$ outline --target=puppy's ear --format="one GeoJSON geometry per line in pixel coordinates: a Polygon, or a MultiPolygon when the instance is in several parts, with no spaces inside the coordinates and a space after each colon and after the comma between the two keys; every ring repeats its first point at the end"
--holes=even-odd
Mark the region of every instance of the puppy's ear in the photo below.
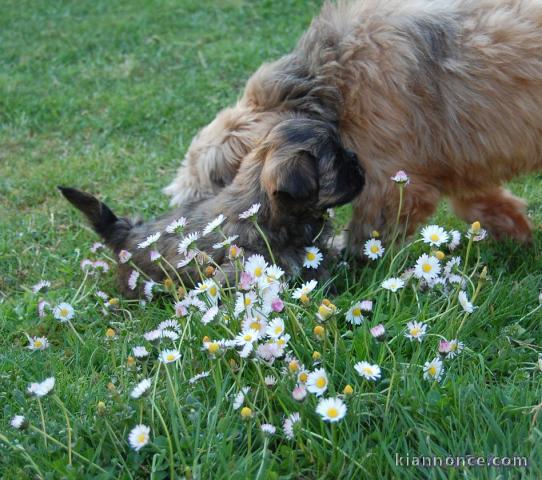
{"type": "Polygon", "coordinates": [[[130,222],[126,219],[117,217],[108,206],[93,196],[89,194],[73,188],[59,186],[58,188],[67,200],[84,214],[96,232],[114,249],[119,248],[128,234],[132,226],[130,222]]]}

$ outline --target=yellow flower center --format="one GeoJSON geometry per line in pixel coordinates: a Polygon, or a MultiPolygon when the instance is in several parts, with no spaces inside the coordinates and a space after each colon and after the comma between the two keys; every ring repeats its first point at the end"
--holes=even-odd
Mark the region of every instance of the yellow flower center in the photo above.
{"type": "Polygon", "coordinates": [[[259,277],[261,276],[263,272],[261,268],[259,267],[257,267],[254,271],[254,273],[255,277],[259,277]]]}
{"type": "Polygon", "coordinates": [[[300,296],[300,300],[304,305],[308,304],[310,300],[307,294],[303,294],[300,296]]]}
{"type": "Polygon", "coordinates": [[[244,302],[245,306],[249,306],[251,303],[251,298],[247,296],[244,298],[244,302]]]}
{"type": "Polygon", "coordinates": [[[171,353],[166,356],[166,360],[170,362],[175,360],[175,355],[171,353]]]}
{"type": "Polygon", "coordinates": [[[280,346],[282,346],[287,342],[282,338],[278,340],[277,343],[280,346]]]}
{"type": "Polygon", "coordinates": [[[327,416],[330,418],[336,418],[339,414],[338,409],[337,409],[334,407],[329,407],[327,411],[327,416]]]}
{"type": "Polygon", "coordinates": [[[145,443],[146,439],[146,435],[143,433],[142,433],[137,436],[137,442],[141,444],[141,443],[145,443]]]}
{"type": "Polygon", "coordinates": [[[365,367],[364,366],[363,371],[366,375],[372,375],[373,373],[372,368],[370,367],[365,367]]]}
{"type": "Polygon", "coordinates": [[[282,332],[282,327],[280,326],[276,326],[274,330],[274,333],[278,335],[279,334],[282,332]]]}
{"type": "Polygon", "coordinates": [[[412,328],[410,332],[411,336],[415,337],[419,335],[420,333],[420,329],[416,327],[414,328],[412,328]]]}
{"type": "Polygon", "coordinates": [[[213,286],[213,287],[210,288],[209,292],[212,297],[216,296],[217,294],[217,288],[213,286]]]}
{"type": "Polygon", "coordinates": [[[238,251],[236,247],[234,246],[233,245],[230,249],[230,255],[234,257],[237,255],[237,251],[238,251]]]}
{"type": "Polygon", "coordinates": [[[308,252],[306,256],[306,258],[310,261],[314,261],[316,257],[316,255],[312,252],[308,252]]]}
{"type": "Polygon", "coordinates": [[[219,343],[213,342],[208,345],[208,351],[213,354],[219,351],[220,347],[219,343]]]}
{"type": "Polygon", "coordinates": [[[109,327],[106,331],[106,336],[112,338],[110,337],[114,337],[116,333],[114,329],[110,328],[109,327]]]}
{"type": "Polygon", "coordinates": [[[450,343],[450,351],[456,351],[458,347],[458,344],[454,342],[452,343],[450,343]]]}
{"type": "Polygon", "coordinates": [[[438,234],[434,233],[430,236],[430,239],[434,242],[438,241],[439,239],[440,238],[438,234]]]}
{"type": "Polygon", "coordinates": [[[290,372],[294,373],[295,372],[299,369],[299,365],[298,362],[294,361],[291,361],[288,366],[290,372]]]}
{"type": "Polygon", "coordinates": [[[247,334],[245,335],[244,335],[243,339],[248,342],[252,340],[252,335],[248,334],[247,334]]]}
{"type": "Polygon", "coordinates": [[[379,251],[379,247],[377,245],[373,245],[370,247],[370,251],[375,254],[377,254],[379,251]]]}
{"type": "Polygon", "coordinates": [[[262,325],[257,321],[255,321],[250,324],[250,328],[255,330],[260,331],[262,327],[262,325]]]}
{"type": "Polygon", "coordinates": [[[424,265],[423,263],[422,270],[426,273],[427,273],[431,272],[432,268],[432,267],[429,263],[425,263],[424,265]]]}
{"type": "Polygon", "coordinates": [[[436,376],[436,374],[437,370],[435,366],[434,365],[429,367],[428,372],[432,377],[436,376]]]}
{"type": "Polygon", "coordinates": [[[67,308],[61,308],[60,311],[60,316],[64,317],[68,316],[69,312],[67,308]]]}
{"type": "Polygon", "coordinates": [[[43,343],[39,340],[37,340],[34,342],[34,346],[37,348],[38,348],[42,347],[43,343]]]}
{"type": "Polygon", "coordinates": [[[319,377],[316,382],[316,386],[321,389],[325,387],[326,385],[326,379],[322,377],[319,377]]]}
{"type": "Polygon", "coordinates": [[[307,379],[308,375],[306,372],[304,372],[299,375],[299,381],[303,383],[305,383],[307,379]]]}
{"type": "Polygon", "coordinates": [[[360,316],[361,316],[361,309],[359,308],[354,308],[352,311],[352,315],[357,317],[360,316]]]}

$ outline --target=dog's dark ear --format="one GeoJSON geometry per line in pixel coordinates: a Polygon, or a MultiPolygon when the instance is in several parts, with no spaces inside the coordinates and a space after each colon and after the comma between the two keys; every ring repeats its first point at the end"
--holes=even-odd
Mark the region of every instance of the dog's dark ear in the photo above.
{"type": "Polygon", "coordinates": [[[114,249],[119,248],[122,243],[125,239],[132,226],[130,222],[126,219],[117,217],[108,206],[93,196],[89,194],[73,188],[59,186],[58,188],[67,200],[84,214],[96,232],[114,249]]]}

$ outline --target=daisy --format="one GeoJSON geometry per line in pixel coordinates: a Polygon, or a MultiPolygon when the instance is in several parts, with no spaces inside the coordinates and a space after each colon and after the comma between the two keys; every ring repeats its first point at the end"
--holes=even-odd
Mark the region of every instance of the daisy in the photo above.
{"type": "Polygon", "coordinates": [[[221,242],[216,243],[213,245],[213,249],[218,249],[226,247],[228,247],[240,236],[238,235],[232,235],[234,236],[229,236],[224,240],[221,242]]]}
{"type": "Polygon", "coordinates": [[[162,330],[158,330],[159,334],[159,338],[163,339],[164,338],[170,339],[170,340],[174,341],[178,340],[179,336],[180,335],[176,332],[171,330],[165,329],[162,330]]]}
{"type": "Polygon", "coordinates": [[[245,266],[245,272],[249,273],[258,283],[265,279],[265,272],[268,266],[267,263],[262,255],[251,255],[247,260],[245,266]]]}
{"type": "Polygon", "coordinates": [[[381,370],[379,366],[375,364],[373,365],[365,361],[362,361],[355,364],[354,367],[358,374],[368,380],[376,381],[376,380],[380,379],[381,375],[381,370]]]}
{"type": "Polygon", "coordinates": [[[237,292],[236,297],[237,295],[234,311],[234,315],[237,317],[244,312],[250,313],[257,301],[257,296],[254,291],[250,291],[245,293],[241,292],[237,292]]]}
{"type": "Polygon", "coordinates": [[[267,387],[273,387],[275,384],[276,386],[277,381],[276,377],[272,376],[273,375],[269,375],[264,377],[264,382],[267,387]]]}
{"type": "Polygon", "coordinates": [[[440,263],[436,257],[423,254],[418,259],[415,266],[414,275],[418,278],[422,278],[428,281],[434,280],[440,273],[441,269],[440,263]]]}
{"type": "Polygon", "coordinates": [[[180,217],[179,219],[175,220],[168,225],[165,229],[166,232],[170,234],[181,234],[186,226],[187,222],[186,218],[184,217],[180,217]]]}
{"type": "Polygon", "coordinates": [[[241,346],[243,347],[249,344],[251,345],[258,339],[259,335],[258,331],[257,331],[253,329],[249,329],[242,332],[236,336],[235,341],[235,342],[237,346],[241,346]]]}
{"type": "Polygon", "coordinates": [[[271,308],[273,312],[279,313],[284,309],[284,305],[283,301],[279,298],[278,297],[274,299],[273,299],[271,303],[271,308]]]}
{"type": "Polygon", "coordinates": [[[347,408],[344,402],[340,398],[336,397],[336,398],[321,399],[317,406],[316,411],[322,417],[324,421],[336,422],[340,420],[346,415],[347,408]]]}
{"type": "Polygon", "coordinates": [[[317,269],[321,262],[322,262],[323,256],[319,249],[315,246],[305,247],[305,254],[303,266],[306,268],[310,268],[317,269]]]}
{"type": "Polygon", "coordinates": [[[129,434],[128,439],[130,445],[133,450],[138,451],[150,442],[150,427],[142,424],[139,424],[132,429],[129,434]]]}
{"type": "Polygon", "coordinates": [[[362,312],[361,303],[359,302],[350,307],[350,308],[346,313],[346,321],[354,325],[360,325],[364,319],[362,312]]]}
{"type": "Polygon", "coordinates": [[[53,313],[54,317],[61,322],[65,322],[71,320],[74,316],[74,309],[70,304],[66,303],[61,303],[54,308],[53,313]]]}
{"type": "Polygon", "coordinates": [[[298,385],[293,389],[292,393],[292,397],[297,401],[301,402],[306,398],[307,394],[307,389],[302,385],[298,385]]]}
{"type": "Polygon", "coordinates": [[[150,280],[144,282],[144,294],[147,299],[150,303],[153,297],[153,291],[152,293],[153,287],[158,284],[152,280],[150,280]]]}
{"type": "Polygon", "coordinates": [[[211,322],[215,319],[219,311],[218,307],[216,305],[212,307],[202,316],[201,321],[204,325],[206,325],[211,322]]]}
{"type": "Polygon", "coordinates": [[[15,429],[20,430],[24,429],[25,426],[27,422],[26,421],[25,417],[21,415],[16,415],[11,419],[10,423],[11,427],[15,429]]]}
{"type": "Polygon", "coordinates": [[[378,340],[382,340],[384,338],[385,334],[385,329],[384,325],[380,324],[378,324],[370,329],[370,332],[373,337],[378,340]]]}
{"type": "Polygon", "coordinates": [[[234,244],[232,244],[229,249],[228,252],[228,256],[230,260],[232,260],[240,257],[244,255],[243,254],[244,250],[240,247],[234,244]]]}
{"type": "Polygon", "coordinates": [[[94,242],[90,249],[90,250],[92,253],[96,253],[99,249],[101,249],[105,248],[105,245],[103,243],[99,242],[94,242]]]}
{"type": "Polygon", "coordinates": [[[444,275],[448,276],[452,274],[454,267],[458,267],[461,263],[461,258],[457,256],[455,256],[448,260],[443,270],[444,275]]]}
{"type": "Polygon", "coordinates": [[[190,384],[194,384],[200,380],[209,376],[210,374],[210,372],[208,371],[204,371],[190,378],[189,381],[190,384]]]}
{"type": "Polygon", "coordinates": [[[271,424],[265,423],[266,424],[262,424],[260,428],[263,433],[268,436],[274,435],[276,432],[276,427],[271,424]]]}
{"type": "Polygon", "coordinates": [[[158,330],[171,329],[178,331],[180,331],[181,328],[177,320],[173,319],[169,319],[161,322],[160,323],[157,327],[158,330]]]}
{"type": "Polygon", "coordinates": [[[148,356],[149,354],[150,353],[146,350],[145,346],[134,346],[132,350],[134,357],[139,358],[143,358],[148,356]]]}
{"type": "Polygon", "coordinates": [[[371,238],[365,242],[363,253],[372,260],[376,260],[382,257],[385,251],[385,249],[382,245],[381,241],[373,238],[371,238]]]}
{"type": "Polygon", "coordinates": [[[177,361],[180,357],[180,353],[176,350],[165,350],[161,352],[160,357],[160,361],[166,364],[171,363],[177,361]]]}
{"type": "Polygon", "coordinates": [[[39,292],[44,289],[48,288],[51,286],[51,282],[47,280],[42,280],[40,281],[31,287],[33,293],[35,294],[39,292]]]}
{"type": "Polygon", "coordinates": [[[284,275],[284,271],[279,267],[276,265],[270,265],[266,270],[265,274],[267,278],[268,283],[271,283],[278,282],[280,278],[284,275]]]}
{"type": "Polygon", "coordinates": [[[256,216],[261,206],[260,202],[252,205],[249,209],[239,214],[239,218],[242,219],[248,219],[256,216]]]}
{"type": "Polygon", "coordinates": [[[403,184],[407,184],[411,181],[410,180],[407,174],[402,170],[398,170],[394,176],[390,177],[392,181],[396,183],[403,184]]]}
{"type": "Polygon", "coordinates": [[[138,248],[141,249],[147,248],[149,246],[157,242],[158,240],[161,236],[161,232],[157,232],[148,236],[144,241],[138,244],[138,248]]]}
{"type": "Polygon", "coordinates": [[[439,382],[441,380],[444,370],[442,361],[438,358],[435,358],[431,361],[425,363],[423,369],[424,373],[423,378],[427,380],[439,382]]]}
{"type": "Polygon", "coordinates": [[[132,270],[128,280],[128,288],[129,286],[130,290],[134,290],[135,289],[137,285],[137,281],[140,275],[140,273],[136,270],[132,270]]]}
{"type": "Polygon", "coordinates": [[[242,329],[243,331],[247,330],[252,329],[258,332],[258,338],[262,337],[266,334],[267,326],[268,328],[267,318],[263,315],[257,312],[251,312],[251,314],[246,316],[242,324],[242,329]]]}
{"type": "Polygon", "coordinates": [[[381,285],[382,288],[388,290],[392,292],[396,292],[400,289],[404,287],[405,283],[402,279],[398,278],[391,278],[384,280],[381,285]]]}
{"type": "Polygon", "coordinates": [[[49,347],[49,343],[46,337],[28,337],[29,343],[28,347],[27,348],[33,351],[38,350],[44,350],[49,347]]]}
{"type": "Polygon", "coordinates": [[[450,251],[454,250],[459,246],[461,238],[461,234],[458,230],[453,230],[449,232],[450,234],[450,241],[447,246],[450,251]]]}
{"type": "Polygon", "coordinates": [[[316,287],[317,285],[317,281],[315,280],[310,280],[310,281],[303,284],[293,292],[292,297],[292,298],[296,299],[300,299],[303,295],[307,295],[313,291],[316,287]]]}
{"type": "Polygon", "coordinates": [[[93,262],[93,266],[95,270],[100,270],[105,273],[109,271],[109,264],[103,260],[95,260],[97,261],[93,262]]]}
{"type": "Polygon", "coordinates": [[[38,303],[38,314],[39,318],[41,318],[45,317],[46,313],[46,309],[50,309],[51,307],[50,303],[44,300],[43,300],[38,303]]]}
{"type": "Polygon", "coordinates": [[[151,262],[155,262],[159,260],[162,256],[161,255],[158,251],[154,250],[152,250],[149,255],[150,256],[150,260],[151,262]]]}
{"type": "Polygon", "coordinates": [[[421,233],[423,242],[429,244],[429,245],[438,247],[442,244],[448,242],[449,235],[443,228],[437,225],[430,225],[423,228],[421,233]]]}
{"type": "Polygon", "coordinates": [[[473,313],[474,309],[474,305],[470,302],[467,295],[465,291],[460,291],[458,295],[458,300],[461,306],[466,313],[473,313]]]}
{"type": "Polygon", "coordinates": [[[266,331],[267,335],[274,339],[278,338],[283,335],[285,330],[285,326],[284,321],[280,318],[276,318],[270,322],[268,326],[266,331]]]}
{"type": "Polygon", "coordinates": [[[278,358],[284,355],[284,349],[280,347],[277,343],[273,342],[269,342],[267,343],[259,345],[256,351],[256,355],[267,362],[272,363],[278,358]]]}
{"type": "Polygon", "coordinates": [[[195,247],[195,243],[200,237],[200,232],[192,232],[183,238],[179,244],[178,249],[178,253],[182,255],[183,254],[187,255],[187,253],[195,247]]]}
{"type": "Polygon", "coordinates": [[[189,250],[185,255],[184,259],[177,263],[176,267],[179,269],[179,268],[183,268],[185,267],[192,262],[197,255],[197,252],[193,250],[189,250]]]}
{"type": "Polygon", "coordinates": [[[453,339],[448,342],[449,347],[448,348],[447,358],[453,358],[461,353],[464,348],[464,343],[457,340],[457,339],[453,339]]]}
{"type": "Polygon", "coordinates": [[[427,325],[421,322],[412,321],[407,323],[407,330],[404,335],[411,340],[418,340],[420,343],[425,335],[426,335],[427,325]]]}
{"type": "Polygon", "coordinates": [[[326,373],[324,369],[318,369],[308,374],[306,383],[308,391],[317,395],[318,396],[322,395],[327,389],[328,385],[328,378],[326,373]]]}
{"type": "Polygon", "coordinates": [[[132,399],[138,399],[145,394],[152,384],[151,379],[144,379],[135,386],[130,395],[132,399]]]}
{"type": "Polygon", "coordinates": [[[94,268],[94,263],[89,259],[85,259],[80,262],[80,267],[84,272],[88,272],[90,273],[94,268]]]}
{"type": "Polygon", "coordinates": [[[300,423],[300,414],[296,412],[295,412],[291,414],[284,420],[283,427],[284,432],[287,439],[292,440],[294,437],[294,427],[299,421],[300,423]]]}
{"type": "Polygon", "coordinates": [[[222,214],[218,214],[220,215],[206,225],[202,233],[202,236],[205,236],[214,231],[226,220],[226,217],[222,214]]]}
{"type": "Polygon", "coordinates": [[[337,312],[337,308],[335,305],[328,301],[326,303],[325,299],[324,302],[319,306],[317,315],[316,315],[318,319],[322,322],[326,320],[337,312]]]}
{"type": "Polygon", "coordinates": [[[54,388],[55,382],[55,377],[50,377],[39,383],[31,383],[27,389],[28,393],[33,395],[37,397],[42,397],[46,395],[54,388]]]}
{"type": "Polygon", "coordinates": [[[250,391],[250,387],[242,387],[238,394],[235,397],[233,401],[233,410],[237,410],[244,404],[245,398],[249,391],[250,391]]]}
{"type": "Polygon", "coordinates": [[[118,253],[119,263],[124,264],[128,262],[132,257],[132,254],[128,251],[123,249],[118,253]]]}

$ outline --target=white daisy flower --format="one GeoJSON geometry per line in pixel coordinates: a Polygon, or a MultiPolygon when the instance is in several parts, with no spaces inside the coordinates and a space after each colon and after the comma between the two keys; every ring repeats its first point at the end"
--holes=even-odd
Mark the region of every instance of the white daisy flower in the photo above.
{"type": "Polygon", "coordinates": [[[145,394],[150,387],[151,387],[152,383],[151,379],[144,379],[136,385],[130,394],[131,398],[136,399],[138,399],[145,394]]]}
{"type": "Polygon", "coordinates": [[[209,376],[210,374],[210,372],[209,371],[205,371],[198,374],[197,374],[189,379],[189,384],[194,384],[200,380],[209,376]]]}
{"type": "Polygon", "coordinates": [[[301,298],[302,295],[307,295],[313,291],[316,287],[317,285],[317,281],[315,280],[310,280],[294,291],[292,295],[292,298],[297,299],[301,298]]]}
{"type": "Polygon", "coordinates": [[[267,387],[273,387],[277,382],[277,378],[271,375],[269,375],[264,377],[264,382],[267,387]]]}
{"type": "Polygon", "coordinates": [[[238,238],[239,238],[239,235],[234,235],[232,236],[228,236],[227,238],[220,242],[216,243],[213,245],[213,249],[218,249],[228,247],[238,238]]]}
{"type": "Polygon", "coordinates": [[[202,324],[206,325],[210,323],[215,319],[219,312],[219,308],[215,305],[210,308],[209,309],[202,317],[201,320],[202,324]]]}
{"type": "Polygon", "coordinates": [[[424,364],[423,371],[424,371],[423,378],[430,381],[435,381],[439,382],[441,379],[444,372],[443,362],[437,357],[431,361],[424,364]]]}
{"type": "Polygon", "coordinates": [[[216,230],[226,219],[226,218],[223,214],[219,214],[217,217],[206,225],[202,233],[203,236],[205,236],[216,230]]]}
{"type": "Polygon", "coordinates": [[[466,292],[464,291],[460,291],[458,295],[458,300],[461,306],[466,313],[473,313],[475,307],[474,306],[469,300],[466,292]]]}
{"type": "Polygon", "coordinates": [[[177,320],[173,319],[169,319],[161,322],[160,323],[157,327],[158,330],[170,329],[178,331],[182,330],[177,320]]]}
{"type": "Polygon", "coordinates": [[[134,346],[132,350],[134,357],[139,358],[143,358],[148,356],[149,354],[150,353],[146,350],[145,346],[134,346]]]}
{"type": "Polygon", "coordinates": [[[170,339],[170,340],[174,341],[178,340],[179,336],[180,335],[176,332],[171,330],[165,329],[157,331],[159,332],[159,338],[163,339],[164,338],[170,339]]]}
{"type": "Polygon", "coordinates": [[[256,304],[258,299],[256,294],[253,290],[248,292],[237,292],[236,297],[236,301],[234,311],[235,316],[238,317],[241,313],[246,312],[250,313],[256,304]]]}
{"type": "Polygon", "coordinates": [[[383,340],[386,332],[385,328],[383,324],[378,324],[370,329],[370,332],[373,337],[378,340],[383,340]]]}
{"type": "Polygon", "coordinates": [[[340,398],[336,397],[336,398],[321,399],[317,405],[316,412],[322,417],[324,421],[336,422],[342,419],[346,414],[347,409],[346,405],[340,398]]]}
{"type": "Polygon", "coordinates": [[[173,350],[169,349],[171,350],[163,350],[160,355],[160,358],[159,356],[161,362],[166,364],[171,363],[176,361],[180,358],[180,354],[177,350],[173,350]]]}
{"type": "Polygon", "coordinates": [[[427,326],[426,324],[421,322],[412,321],[407,323],[407,330],[404,335],[411,340],[418,340],[420,343],[426,334],[427,326]]]}
{"type": "Polygon", "coordinates": [[[94,268],[94,263],[89,259],[83,259],[80,263],[80,267],[84,272],[88,272],[90,273],[94,268]]]}
{"type": "Polygon", "coordinates": [[[449,276],[451,275],[454,268],[454,267],[458,267],[461,263],[461,258],[457,256],[455,256],[448,260],[443,270],[444,275],[449,276]]]}
{"type": "Polygon", "coordinates": [[[35,294],[43,290],[44,289],[48,288],[51,286],[51,282],[47,280],[42,280],[40,281],[31,287],[32,288],[32,292],[35,294]]]}
{"type": "Polygon", "coordinates": [[[354,367],[358,374],[368,380],[376,381],[376,380],[380,379],[381,375],[381,370],[379,366],[375,364],[371,364],[365,361],[362,361],[355,364],[354,367]]]}
{"type": "Polygon", "coordinates": [[[55,382],[55,377],[50,377],[39,383],[31,383],[27,389],[28,393],[33,395],[37,397],[42,397],[46,395],[54,388],[55,382]]]}
{"type": "Polygon", "coordinates": [[[24,428],[26,423],[26,420],[24,416],[20,415],[15,415],[11,420],[10,422],[10,426],[15,429],[20,430],[24,428]]]}
{"type": "Polygon", "coordinates": [[[404,287],[405,283],[402,279],[398,278],[391,278],[384,280],[381,285],[382,288],[388,290],[392,292],[396,292],[400,289],[404,287]]]}
{"type": "Polygon", "coordinates": [[[348,311],[346,313],[346,321],[354,325],[360,325],[364,319],[362,312],[361,302],[357,302],[356,304],[352,305],[348,311]]]}
{"type": "Polygon", "coordinates": [[[196,286],[195,292],[200,293],[204,293],[207,298],[209,299],[212,304],[217,304],[220,297],[220,290],[216,282],[212,279],[208,279],[203,282],[201,282],[196,286]]]}
{"type": "Polygon", "coordinates": [[[38,314],[39,318],[41,318],[45,317],[46,313],[46,309],[50,309],[51,307],[50,303],[44,300],[43,300],[38,303],[38,314]]]}
{"type": "Polygon", "coordinates": [[[156,243],[161,236],[161,232],[157,232],[148,236],[144,241],[138,244],[138,249],[142,249],[146,248],[155,243],[156,243]]]}
{"type": "Polygon", "coordinates": [[[62,322],[66,322],[70,320],[74,317],[74,309],[70,304],[63,302],[56,306],[53,311],[54,318],[62,322]]]}
{"type": "Polygon", "coordinates": [[[200,237],[200,232],[192,232],[184,237],[179,244],[178,249],[178,253],[182,255],[187,255],[187,253],[195,248],[195,243],[200,237]]]}
{"type": "Polygon", "coordinates": [[[252,205],[249,209],[239,214],[239,218],[242,219],[247,219],[256,216],[261,206],[260,202],[252,205]]]}
{"type": "Polygon", "coordinates": [[[267,331],[266,332],[268,336],[275,339],[281,337],[284,333],[285,329],[285,325],[283,320],[280,318],[276,318],[271,321],[267,327],[267,331]]]}
{"type": "Polygon", "coordinates": [[[140,273],[136,270],[132,270],[128,280],[128,288],[129,286],[130,290],[134,290],[136,288],[138,279],[140,275],[140,273]]]}
{"type": "Polygon", "coordinates": [[[128,439],[130,445],[133,450],[138,451],[150,442],[150,427],[142,424],[139,424],[132,429],[129,434],[128,439]]]}
{"type": "Polygon", "coordinates": [[[248,344],[252,345],[259,337],[259,335],[257,331],[253,329],[249,329],[242,332],[236,336],[235,341],[237,346],[245,346],[248,344]]]}
{"type": "Polygon", "coordinates": [[[242,387],[238,394],[235,397],[233,401],[233,408],[234,410],[238,410],[244,404],[245,398],[249,391],[250,391],[250,387],[242,387]]]}
{"type": "Polygon", "coordinates": [[[267,326],[268,328],[267,318],[263,315],[257,312],[251,312],[250,314],[246,315],[243,321],[242,326],[242,331],[252,329],[258,332],[258,338],[262,337],[266,334],[267,326]]]}
{"type": "Polygon", "coordinates": [[[265,435],[270,436],[275,434],[276,432],[276,427],[271,424],[265,423],[263,424],[261,424],[261,430],[265,435]]]}
{"type": "Polygon", "coordinates": [[[386,249],[382,245],[382,241],[372,238],[365,242],[363,253],[372,260],[376,260],[382,257],[386,249]]]}
{"type": "Polygon", "coordinates": [[[150,260],[151,262],[155,262],[159,260],[162,256],[158,251],[154,250],[152,250],[149,255],[150,256],[150,260]]]}
{"type": "Polygon", "coordinates": [[[407,174],[402,170],[398,170],[394,176],[390,177],[392,181],[396,183],[403,184],[407,184],[411,181],[410,180],[407,174]]]}
{"type": "Polygon", "coordinates": [[[183,268],[190,264],[196,257],[197,255],[197,251],[193,250],[189,250],[185,255],[184,259],[177,263],[176,268],[178,269],[183,268]]]}
{"type": "Polygon", "coordinates": [[[327,390],[328,384],[328,378],[325,370],[321,368],[314,371],[308,374],[306,384],[308,391],[317,395],[318,396],[322,395],[327,390]]]}
{"type": "Polygon", "coordinates": [[[47,338],[45,337],[31,337],[27,336],[29,341],[29,346],[28,344],[27,348],[33,351],[38,350],[44,350],[49,347],[49,343],[47,338]]]}
{"type": "Polygon", "coordinates": [[[460,341],[457,339],[453,339],[448,342],[448,349],[447,358],[451,359],[455,357],[461,353],[463,351],[464,347],[464,343],[460,341]]]}
{"type": "Polygon", "coordinates": [[[186,218],[184,217],[180,217],[179,219],[175,220],[168,225],[165,229],[166,232],[170,234],[181,234],[186,226],[187,222],[186,218]]]}
{"type": "Polygon", "coordinates": [[[93,266],[95,270],[100,270],[105,273],[109,271],[109,264],[103,260],[97,260],[93,262],[93,266]]]}
{"type": "Polygon", "coordinates": [[[263,256],[261,255],[251,255],[247,260],[244,267],[245,271],[251,275],[259,283],[265,279],[265,273],[268,265],[263,256]]]}
{"type": "Polygon", "coordinates": [[[150,303],[153,297],[153,293],[152,291],[154,287],[154,286],[158,284],[152,280],[150,280],[144,282],[144,294],[147,299],[150,303]]]}
{"type": "Polygon", "coordinates": [[[283,427],[284,432],[287,439],[292,440],[294,437],[294,427],[299,421],[300,423],[300,414],[296,412],[295,412],[291,414],[284,420],[283,427]]]}
{"type": "Polygon", "coordinates": [[[105,246],[103,243],[99,242],[96,242],[91,246],[90,250],[92,253],[96,253],[99,250],[105,248],[105,246]]]}
{"type": "Polygon", "coordinates": [[[267,278],[267,282],[269,283],[273,283],[278,282],[283,275],[284,275],[284,271],[279,267],[276,265],[270,265],[266,270],[265,274],[267,278]]]}
{"type": "Polygon", "coordinates": [[[305,247],[305,255],[303,265],[306,268],[310,268],[317,269],[322,261],[323,260],[323,256],[319,249],[315,246],[305,247]]]}
{"type": "Polygon", "coordinates": [[[132,254],[128,251],[123,249],[124,250],[120,250],[118,254],[119,261],[121,264],[125,264],[126,263],[132,258],[132,254]]]}
{"type": "Polygon", "coordinates": [[[423,228],[421,233],[423,242],[428,244],[432,246],[439,247],[440,245],[448,242],[449,236],[447,232],[441,227],[437,225],[430,225],[423,228]]]}
{"type": "Polygon", "coordinates": [[[450,241],[447,246],[450,251],[452,251],[456,249],[460,244],[461,238],[461,234],[458,230],[453,230],[449,232],[450,234],[450,241]]]}
{"type": "Polygon", "coordinates": [[[415,266],[414,275],[418,278],[422,278],[428,281],[434,280],[440,274],[441,268],[439,260],[436,257],[427,255],[428,254],[422,254],[418,259],[415,266]]]}

